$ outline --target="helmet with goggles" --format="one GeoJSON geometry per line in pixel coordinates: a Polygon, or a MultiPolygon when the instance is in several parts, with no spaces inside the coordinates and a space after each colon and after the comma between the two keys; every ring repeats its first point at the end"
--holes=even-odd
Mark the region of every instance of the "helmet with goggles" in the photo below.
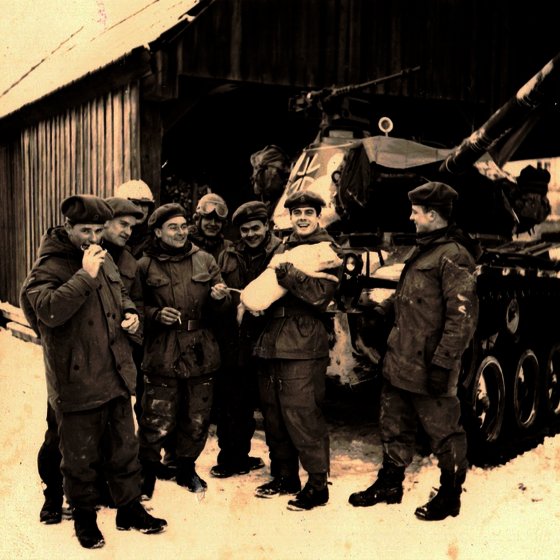
{"type": "Polygon", "coordinates": [[[210,193],[203,196],[199,201],[196,208],[196,214],[200,217],[208,216],[214,212],[220,220],[225,221],[228,214],[228,208],[223,198],[214,193],[210,193]]]}

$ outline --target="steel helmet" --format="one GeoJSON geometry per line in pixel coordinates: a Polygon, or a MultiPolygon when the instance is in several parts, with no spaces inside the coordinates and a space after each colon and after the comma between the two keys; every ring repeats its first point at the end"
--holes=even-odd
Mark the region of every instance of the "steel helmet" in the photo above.
{"type": "Polygon", "coordinates": [[[115,191],[114,197],[125,198],[133,201],[153,204],[155,203],[153,195],[148,185],[143,180],[131,180],[120,185],[115,191]]]}
{"type": "Polygon", "coordinates": [[[196,213],[199,217],[206,216],[214,212],[222,220],[226,220],[228,213],[228,208],[223,198],[214,193],[210,193],[203,196],[199,201],[196,208],[196,213]]]}

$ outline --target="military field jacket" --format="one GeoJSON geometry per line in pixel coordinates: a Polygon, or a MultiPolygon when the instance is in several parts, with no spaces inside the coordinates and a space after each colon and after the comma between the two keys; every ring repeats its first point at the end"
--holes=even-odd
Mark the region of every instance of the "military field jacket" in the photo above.
{"type": "Polygon", "coordinates": [[[395,293],[377,308],[390,320],[394,320],[394,325],[389,336],[387,353],[384,359],[383,374],[394,386],[419,394],[429,394],[427,387],[427,369],[432,363],[451,370],[451,374],[447,396],[456,395],[462,356],[474,333],[478,318],[478,300],[476,291],[475,264],[470,252],[454,238],[445,234],[416,247],[406,263],[402,273],[395,293]]]}
{"type": "MultiPolygon", "coordinates": [[[[246,310],[240,327],[237,323],[237,309],[240,299],[240,294],[232,291],[232,304],[228,312],[224,314],[215,331],[217,335],[222,355],[222,365],[246,365],[252,358],[256,343],[266,323],[266,319],[262,316],[256,317],[246,310]]],[[[220,255],[218,262],[224,282],[230,288],[243,289],[266,269],[276,249],[281,245],[281,241],[273,234],[267,233],[269,239],[261,250],[256,255],[246,250],[245,243],[241,240],[227,247],[220,255]]]]}
{"type": "Polygon", "coordinates": [[[173,256],[165,253],[147,251],[139,263],[144,296],[145,322],[144,336],[145,342],[142,369],[147,372],[165,376],[185,378],[209,374],[220,367],[220,353],[211,325],[217,319],[216,314],[226,310],[231,300],[229,295],[219,302],[210,297],[210,288],[223,281],[217,264],[212,256],[189,243],[191,249],[182,254],[173,256]],[[177,323],[168,327],[157,320],[157,313],[165,307],[171,307],[181,312],[181,324],[177,323]],[[187,330],[189,320],[202,322],[199,329],[187,330]]]}
{"type": "Polygon", "coordinates": [[[81,411],[95,408],[118,396],[135,393],[136,371],[127,334],[120,326],[126,312],[136,312],[136,308],[130,299],[121,280],[117,266],[108,253],[96,278],[92,278],[82,267],[83,252],[71,243],[63,227],[49,229],[43,238],[39,252],[39,256],[24,284],[21,295],[22,306],[40,333],[45,362],[49,402],[54,409],[63,412],[81,411]]]}
{"type": "MultiPolygon", "coordinates": [[[[288,293],[273,304],[265,314],[268,322],[258,341],[255,353],[258,357],[268,359],[313,359],[327,357],[329,353],[328,339],[322,316],[328,305],[334,296],[342,275],[342,266],[324,271],[338,278],[338,282],[309,276],[289,263],[284,263],[276,269],[277,280],[280,286],[287,289],[288,293]],[[278,310],[283,310],[285,316],[275,317],[278,310]]],[[[279,254],[303,244],[311,245],[327,241],[331,243],[334,250],[342,257],[342,252],[325,230],[319,228],[316,232],[302,239],[296,234],[292,234],[286,243],[279,246],[275,254],[279,254]]]]}

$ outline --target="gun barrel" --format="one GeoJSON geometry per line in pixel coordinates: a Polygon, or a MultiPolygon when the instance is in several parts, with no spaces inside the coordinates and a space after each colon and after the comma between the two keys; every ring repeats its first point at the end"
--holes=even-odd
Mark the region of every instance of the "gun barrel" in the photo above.
{"type": "Polygon", "coordinates": [[[404,69],[394,74],[373,80],[361,84],[345,86],[340,88],[334,88],[324,101],[327,101],[332,99],[349,93],[367,88],[388,81],[405,76],[409,74],[420,70],[420,66],[404,69]]]}
{"type": "Polygon", "coordinates": [[[440,167],[440,172],[449,172],[453,174],[460,174],[473,164],[513,127],[518,124],[531,113],[560,82],[560,52],[532,78],[504,105],[493,114],[488,121],[462,142],[446,159],[440,167]]]}

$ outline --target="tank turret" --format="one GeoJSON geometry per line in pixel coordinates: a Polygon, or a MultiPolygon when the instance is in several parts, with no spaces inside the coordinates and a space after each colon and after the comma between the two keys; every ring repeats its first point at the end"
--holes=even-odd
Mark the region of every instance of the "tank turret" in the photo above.
{"type": "Polygon", "coordinates": [[[409,191],[428,181],[446,182],[460,194],[452,219],[480,245],[476,274],[481,314],[476,334],[464,356],[460,390],[468,433],[479,449],[538,430],[560,419],[560,336],[547,326],[555,323],[560,312],[560,264],[552,255],[558,244],[542,239],[521,240],[518,235],[532,230],[551,214],[547,195],[550,173],[530,166],[514,177],[501,168],[511,157],[558,88],[560,58],[559,54],[527,83],[478,130],[454,149],[435,148],[414,141],[388,136],[392,125],[388,119],[380,123],[381,135],[373,136],[357,121],[344,120],[342,87],[304,95],[291,102],[294,108],[305,111],[318,104],[324,113],[320,133],[312,144],[305,148],[293,165],[289,179],[272,218],[278,231],[290,228],[289,216],[282,202],[295,191],[310,190],[321,195],[327,202],[320,223],[336,236],[346,253],[345,278],[333,310],[333,352],[328,374],[338,382],[358,388],[380,372],[385,340],[374,340],[367,332],[367,312],[394,290],[415,236],[410,217],[409,191]]]}

